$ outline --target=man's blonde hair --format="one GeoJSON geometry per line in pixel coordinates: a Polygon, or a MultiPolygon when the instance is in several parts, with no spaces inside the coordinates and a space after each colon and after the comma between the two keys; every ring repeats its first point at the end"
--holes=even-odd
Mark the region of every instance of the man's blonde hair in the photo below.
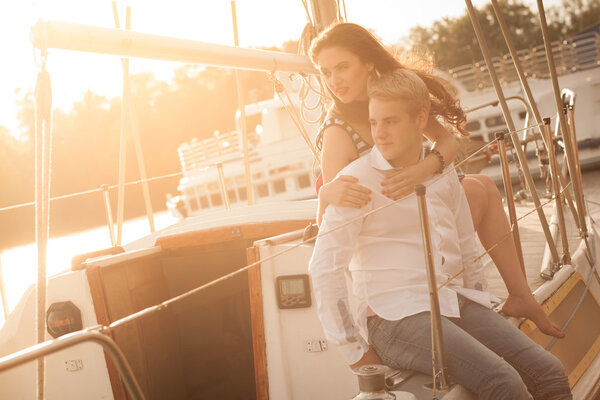
{"type": "Polygon", "coordinates": [[[368,86],[367,91],[369,98],[375,98],[383,100],[405,100],[409,102],[410,106],[410,113],[413,117],[423,109],[429,112],[431,105],[430,95],[426,85],[422,79],[413,71],[403,68],[398,68],[389,73],[386,73],[379,76],[371,76],[368,81],[368,86]]]}

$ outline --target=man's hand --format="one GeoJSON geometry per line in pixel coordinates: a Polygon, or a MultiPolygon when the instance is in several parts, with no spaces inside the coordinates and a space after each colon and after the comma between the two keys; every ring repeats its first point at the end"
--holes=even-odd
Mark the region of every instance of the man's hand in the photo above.
{"type": "Polygon", "coordinates": [[[357,363],[350,365],[350,368],[353,369],[359,367],[363,365],[376,364],[382,364],[381,360],[372,347],[369,347],[369,349],[357,363]]]}

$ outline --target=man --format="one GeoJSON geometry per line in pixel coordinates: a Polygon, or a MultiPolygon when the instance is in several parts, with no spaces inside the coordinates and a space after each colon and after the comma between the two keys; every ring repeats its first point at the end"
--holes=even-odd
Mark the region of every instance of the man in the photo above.
{"type": "MultiPolygon", "coordinates": [[[[326,209],[320,232],[332,232],[317,239],[309,268],[317,301],[319,316],[328,340],[337,345],[347,363],[352,367],[370,363],[379,358],[388,366],[431,373],[431,346],[428,286],[417,201],[414,195],[395,203],[380,193],[382,180],[389,171],[416,164],[422,155],[422,132],[427,122],[430,103],[429,94],[423,81],[412,71],[401,69],[369,81],[369,106],[371,129],[375,145],[372,151],[341,170],[339,175],[352,175],[373,192],[373,201],[361,209],[331,205],[326,209]],[[351,274],[352,290],[357,301],[357,324],[350,311],[345,276],[348,267],[351,274]],[[349,268],[350,260],[354,255],[355,261],[349,268]],[[384,209],[368,212],[385,205],[384,209]],[[363,337],[359,326],[368,337],[363,337]]],[[[448,167],[441,175],[425,182],[437,283],[449,282],[438,291],[448,372],[452,381],[461,384],[485,399],[529,399],[531,393],[535,399],[571,399],[569,384],[560,361],[536,344],[492,310],[481,262],[476,261],[477,249],[468,205],[455,171],[448,167]],[[449,278],[465,269],[455,280],[449,278]]]]}

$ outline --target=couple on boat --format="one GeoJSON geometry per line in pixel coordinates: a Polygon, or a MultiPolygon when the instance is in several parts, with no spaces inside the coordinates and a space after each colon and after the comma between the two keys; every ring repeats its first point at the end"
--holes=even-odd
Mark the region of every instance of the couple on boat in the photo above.
{"type": "Polygon", "coordinates": [[[464,386],[484,399],[572,399],[569,383],[561,362],[492,310],[492,297],[488,292],[481,261],[477,261],[475,231],[486,250],[501,241],[490,254],[508,288],[509,296],[503,308],[505,314],[529,318],[546,334],[560,338],[565,335],[545,314],[533,297],[521,270],[499,192],[493,182],[484,175],[468,175],[459,179],[451,164],[459,147],[454,138],[439,121],[454,127],[461,135],[466,118],[448,84],[432,74],[431,67],[422,62],[401,64],[369,31],[355,24],[340,23],[324,31],[312,43],[310,55],[331,94],[333,104],[319,134],[318,145],[322,152],[322,174],[324,185],[320,187],[318,219],[322,233],[343,226],[317,239],[309,267],[318,307],[318,313],[327,339],[336,345],[349,365],[379,364],[431,373],[430,302],[416,195],[408,196],[417,183],[427,186],[427,200],[437,281],[446,282],[451,276],[458,275],[439,290],[439,295],[446,360],[450,380],[464,386]],[[345,275],[346,270],[350,271],[353,295],[357,301],[357,315],[351,314],[345,275]],[[424,153],[422,143],[423,134],[434,144],[432,152],[424,153]],[[363,217],[366,212],[384,206],[388,207],[363,217]]]}

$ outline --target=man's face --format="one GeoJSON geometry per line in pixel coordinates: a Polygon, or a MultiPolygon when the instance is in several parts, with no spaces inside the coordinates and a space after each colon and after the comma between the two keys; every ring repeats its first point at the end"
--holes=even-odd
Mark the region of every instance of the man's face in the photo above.
{"type": "Polygon", "coordinates": [[[375,145],[386,160],[394,167],[406,166],[418,162],[422,146],[422,132],[427,120],[427,112],[423,110],[414,116],[410,114],[409,102],[405,100],[387,100],[372,98],[369,103],[369,118],[373,140],[375,145]]]}

